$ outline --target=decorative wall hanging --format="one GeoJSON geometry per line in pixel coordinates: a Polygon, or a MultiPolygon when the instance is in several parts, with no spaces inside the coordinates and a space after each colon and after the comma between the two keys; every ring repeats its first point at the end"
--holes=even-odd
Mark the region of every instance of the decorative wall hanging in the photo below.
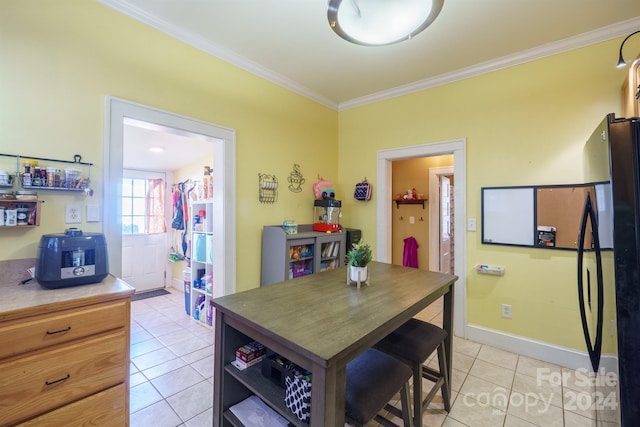
{"type": "Polygon", "coordinates": [[[302,191],[302,184],[306,181],[300,171],[300,167],[297,163],[293,165],[293,170],[290,174],[288,178],[289,185],[288,187],[291,192],[298,193],[302,191]]]}
{"type": "Polygon", "coordinates": [[[278,183],[277,179],[275,175],[263,174],[259,173],[259,201],[262,203],[274,203],[277,199],[277,191],[278,183]]]}
{"type": "Polygon", "coordinates": [[[365,177],[362,182],[356,183],[354,193],[354,199],[362,201],[366,201],[370,200],[372,192],[372,187],[365,177]]]}

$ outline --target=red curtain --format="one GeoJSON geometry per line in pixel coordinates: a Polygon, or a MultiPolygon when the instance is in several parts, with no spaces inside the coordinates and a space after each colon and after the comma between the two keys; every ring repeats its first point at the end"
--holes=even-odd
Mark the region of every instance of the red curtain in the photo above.
{"type": "Polygon", "coordinates": [[[157,234],[166,232],[164,201],[165,187],[165,183],[163,179],[160,178],[156,179],[148,179],[147,182],[146,205],[147,207],[146,224],[147,234],[157,234]]]}

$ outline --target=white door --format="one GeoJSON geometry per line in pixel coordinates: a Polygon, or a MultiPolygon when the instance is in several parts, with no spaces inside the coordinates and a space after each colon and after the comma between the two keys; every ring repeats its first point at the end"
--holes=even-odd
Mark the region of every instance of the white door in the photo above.
{"type": "Polygon", "coordinates": [[[147,210],[145,193],[147,188],[146,183],[148,179],[161,179],[165,181],[164,190],[166,201],[166,181],[164,173],[140,171],[123,170],[123,198],[122,202],[123,210],[122,257],[122,279],[135,288],[137,292],[161,288],[165,288],[170,240],[168,230],[162,233],[149,233],[145,226],[145,217],[147,210]]]}
{"type": "Polygon", "coordinates": [[[440,267],[439,271],[443,273],[452,273],[452,264],[451,260],[452,256],[451,251],[452,242],[451,235],[451,207],[450,184],[450,179],[445,176],[440,176],[440,208],[441,212],[440,221],[440,229],[439,233],[440,239],[440,267]]]}

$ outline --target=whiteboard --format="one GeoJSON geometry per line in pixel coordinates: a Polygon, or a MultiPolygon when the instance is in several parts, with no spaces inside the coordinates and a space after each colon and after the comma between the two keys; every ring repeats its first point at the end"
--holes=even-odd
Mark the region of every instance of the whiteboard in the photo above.
{"type": "Polygon", "coordinates": [[[523,188],[513,187],[509,188],[482,188],[482,243],[522,245],[531,246],[535,245],[534,200],[534,187],[529,187],[523,188]]]}

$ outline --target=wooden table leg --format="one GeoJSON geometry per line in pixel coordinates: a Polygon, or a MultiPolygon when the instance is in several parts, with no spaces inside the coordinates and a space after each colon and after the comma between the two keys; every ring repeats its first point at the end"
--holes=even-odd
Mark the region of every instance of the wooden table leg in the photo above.
{"type": "Polygon", "coordinates": [[[329,425],[336,426],[344,426],[345,422],[345,399],[346,377],[346,366],[342,365],[339,369],[335,366],[325,367],[318,365],[314,365],[312,370],[313,378],[312,386],[311,415],[311,427],[324,427],[329,425]]]}

